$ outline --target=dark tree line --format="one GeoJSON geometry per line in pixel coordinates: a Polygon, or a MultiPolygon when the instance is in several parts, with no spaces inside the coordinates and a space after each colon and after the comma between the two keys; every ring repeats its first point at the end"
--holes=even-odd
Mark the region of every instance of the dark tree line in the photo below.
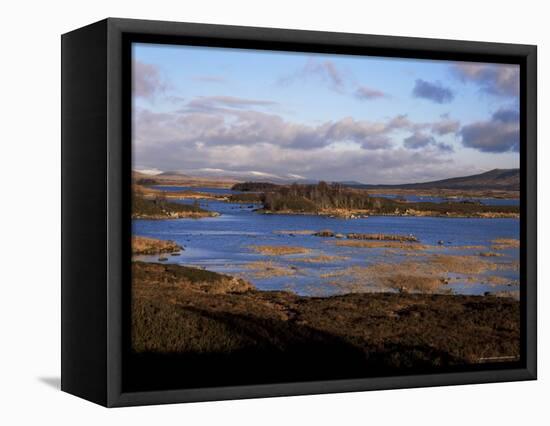
{"type": "Polygon", "coordinates": [[[266,209],[275,211],[284,210],[313,211],[327,209],[368,209],[373,207],[373,200],[367,193],[347,188],[341,184],[335,183],[330,184],[322,181],[317,184],[305,185],[301,185],[295,183],[289,186],[280,186],[271,191],[265,192],[264,197],[264,205],[266,209]]]}
{"type": "Polygon", "coordinates": [[[269,191],[277,189],[280,185],[268,182],[244,182],[242,183],[238,183],[234,185],[231,189],[235,191],[250,192],[260,192],[269,191]]]}

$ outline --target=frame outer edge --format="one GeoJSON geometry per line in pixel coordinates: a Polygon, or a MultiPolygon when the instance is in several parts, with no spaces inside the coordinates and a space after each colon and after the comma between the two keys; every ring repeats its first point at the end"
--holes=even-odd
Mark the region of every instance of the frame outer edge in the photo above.
{"type": "Polygon", "coordinates": [[[107,302],[107,406],[114,407],[153,404],[332,393],[344,392],[485,383],[536,379],[536,151],[536,46],[511,44],[356,34],[218,25],[108,18],[107,56],[108,95],[107,146],[107,199],[108,212],[107,235],[108,267],[107,302]],[[323,382],[272,384],[200,389],[184,389],[129,393],[122,393],[122,319],[121,315],[122,295],[122,258],[121,231],[125,218],[121,217],[123,176],[121,174],[123,134],[122,123],[122,37],[124,33],[134,33],[222,38],[232,38],[278,42],[316,43],[330,45],[373,46],[379,49],[394,49],[415,50],[427,52],[438,50],[454,54],[491,55],[514,56],[527,62],[527,115],[528,171],[527,175],[528,191],[528,233],[530,240],[528,247],[527,276],[528,288],[527,307],[527,368],[459,373],[446,373],[416,376],[403,376],[323,382]]]}
{"type": "Polygon", "coordinates": [[[526,132],[527,156],[526,161],[527,169],[525,174],[527,183],[527,237],[528,237],[526,266],[527,296],[526,306],[527,310],[526,326],[527,350],[527,370],[533,379],[537,380],[537,72],[537,47],[531,45],[526,56],[526,132]]]}
{"type": "Polygon", "coordinates": [[[122,326],[123,322],[121,306],[123,302],[122,297],[122,233],[124,222],[122,215],[122,202],[123,198],[122,189],[123,182],[122,177],[122,121],[121,117],[122,105],[122,47],[121,32],[116,25],[116,20],[107,18],[107,96],[108,100],[107,107],[107,196],[107,269],[108,273],[107,282],[107,378],[107,406],[112,407],[117,405],[122,392],[122,351],[122,326]]]}

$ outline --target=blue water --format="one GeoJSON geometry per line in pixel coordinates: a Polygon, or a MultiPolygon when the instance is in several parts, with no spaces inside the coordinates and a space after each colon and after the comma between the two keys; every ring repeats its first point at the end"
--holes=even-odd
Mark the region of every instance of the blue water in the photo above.
{"type": "MultiPolygon", "coordinates": [[[[324,274],[337,272],[349,266],[366,266],[381,262],[422,261],[423,257],[407,257],[406,252],[383,248],[360,248],[337,246],[335,238],[323,238],[310,235],[292,235],[276,233],[283,230],[289,231],[329,229],[337,233],[376,233],[414,235],[424,244],[436,246],[431,250],[414,253],[462,254],[474,255],[482,251],[490,251],[491,240],[498,238],[519,238],[519,219],[493,219],[375,216],[358,219],[345,219],[308,215],[265,215],[254,212],[258,205],[228,203],[219,201],[201,200],[201,206],[209,210],[219,212],[219,217],[196,219],[150,220],[133,220],[133,234],[175,241],[186,249],[178,256],[168,256],[167,262],[202,267],[214,271],[242,276],[264,290],[290,290],[303,295],[327,295],[342,292],[333,285],[335,278],[326,278],[324,274]],[[296,268],[296,274],[289,276],[258,278],[247,266],[251,261],[272,261],[280,266],[296,268]],[[305,247],[311,249],[311,253],[306,254],[279,256],[267,256],[253,252],[252,245],[284,245],[305,247]],[[343,256],[347,258],[329,263],[302,263],[299,258],[309,258],[320,255],[343,256]],[[483,249],[452,249],[456,246],[479,246],[487,246],[483,249]]],[[[459,294],[482,294],[487,291],[496,291],[492,286],[459,280],[446,287],[459,294]]],[[[518,260],[518,249],[500,250],[505,256],[486,260],[507,264],[518,260]]],[[[498,275],[514,280],[518,279],[518,270],[505,270],[491,271],[489,275],[498,275]]],[[[158,256],[138,256],[139,260],[158,261],[158,256]]],[[[193,200],[177,200],[182,203],[191,203],[193,200]]]]}
{"type": "Polygon", "coordinates": [[[513,206],[519,205],[519,199],[509,199],[487,198],[451,198],[432,196],[421,196],[408,194],[404,195],[388,194],[381,193],[379,194],[371,194],[372,196],[396,199],[403,199],[410,202],[431,202],[435,203],[450,202],[457,202],[468,201],[479,202],[484,205],[504,206],[508,205],[513,206]]]}

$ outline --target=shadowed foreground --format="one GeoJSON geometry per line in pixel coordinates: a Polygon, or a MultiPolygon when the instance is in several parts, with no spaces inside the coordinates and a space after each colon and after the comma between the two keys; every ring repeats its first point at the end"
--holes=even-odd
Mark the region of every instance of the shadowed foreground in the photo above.
{"type": "Polygon", "coordinates": [[[287,292],[260,292],[246,281],[203,270],[179,266],[133,262],[132,341],[133,353],[127,384],[131,389],[214,386],[375,376],[446,369],[493,361],[518,361],[520,348],[520,323],[519,302],[509,299],[492,297],[382,293],[352,294],[323,298],[303,297],[287,292]]]}

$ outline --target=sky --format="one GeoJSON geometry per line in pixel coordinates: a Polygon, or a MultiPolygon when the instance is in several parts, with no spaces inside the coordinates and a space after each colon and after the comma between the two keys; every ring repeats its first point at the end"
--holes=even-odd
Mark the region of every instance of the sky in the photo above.
{"type": "Polygon", "coordinates": [[[275,177],[293,180],[355,181],[365,183],[396,183],[419,182],[474,174],[497,168],[519,168],[519,65],[492,64],[375,57],[148,44],[139,43],[132,47],[133,168],[144,172],[177,171],[192,175],[275,177]]]}

